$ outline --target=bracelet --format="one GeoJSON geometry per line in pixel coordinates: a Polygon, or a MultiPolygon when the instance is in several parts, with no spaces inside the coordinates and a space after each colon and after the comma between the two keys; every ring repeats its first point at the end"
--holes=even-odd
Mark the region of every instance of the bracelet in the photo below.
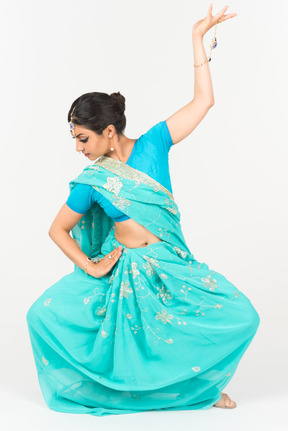
{"type": "Polygon", "coordinates": [[[192,65],[195,67],[199,67],[211,61],[211,55],[212,49],[216,48],[217,47],[216,30],[217,25],[219,22],[218,20],[215,26],[214,38],[213,36],[211,44],[210,46],[210,50],[209,59],[207,57],[206,60],[204,62],[198,65],[192,65]]]}
{"type": "Polygon", "coordinates": [[[206,57],[206,60],[202,63],[198,65],[194,65],[194,67],[199,67],[205,64],[206,64],[206,63],[211,61],[211,57],[210,56],[208,60],[206,57]]]}
{"type": "Polygon", "coordinates": [[[87,267],[89,262],[93,260],[89,257],[87,257],[84,267],[84,271],[87,275],[88,274],[87,271],[87,267]]]}
{"type": "MultiPolygon", "coordinates": [[[[87,267],[90,261],[94,263],[97,263],[103,260],[103,259],[107,259],[107,257],[105,256],[101,258],[96,258],[96,261],[94,261],[89,257],[87,257],[87,258],[84,265],[84,271],[87,275],[88,274],[87,271],[87,267]]],[[[109,254],[108,257],[108,259],[111,259],[112,258],[111,254],[109,254]]]]}

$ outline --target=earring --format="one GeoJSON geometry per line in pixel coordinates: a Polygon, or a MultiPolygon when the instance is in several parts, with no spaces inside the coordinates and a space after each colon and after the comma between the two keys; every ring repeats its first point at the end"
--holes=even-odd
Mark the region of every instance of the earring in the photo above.
{"type": "MultiPolygon", "coordinates": [[[[115,148],[111,147],[111,151],[115,150],[113,149],[115,148]]],[[[112,138],[112,135],[109,135],[109,138],[112,138]]]]}

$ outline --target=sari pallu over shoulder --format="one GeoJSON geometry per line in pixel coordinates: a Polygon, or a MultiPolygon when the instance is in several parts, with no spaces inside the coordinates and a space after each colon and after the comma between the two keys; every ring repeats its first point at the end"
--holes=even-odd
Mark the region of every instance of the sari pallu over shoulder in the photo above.
{"type": "MultiPolygon", "coordinates": [[[[183,259],[191,261],[194,257],[187,245],[182,232],[180,221],[180,213],[172,193],[149,175],[119,161],[106,156],[102,156],[92,165],[88,165],[79,176],[69,183],[70,192],[77,183],[91,185],[121,211],[136,221],[162,240],[170,244],[183,259]]],[[[107,215],[96,201],[91,208],[86,212],[72,230],[72,237],[84,253],[95,260],[100,253],[102,245],[114,224],[113,219],[107,215]]],[[[74,270],[84,271],[76,265],[74,270]]]]}

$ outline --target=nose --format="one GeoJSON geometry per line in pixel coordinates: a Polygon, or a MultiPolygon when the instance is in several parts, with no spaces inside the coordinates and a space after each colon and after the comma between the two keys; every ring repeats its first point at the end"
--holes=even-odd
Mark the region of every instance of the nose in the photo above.
{"type": "Polygon", "coordinates": [[[83,147],[81,147],[78,145],[76,145],[76,151],[79,152],[84,151],[83,147]]]}

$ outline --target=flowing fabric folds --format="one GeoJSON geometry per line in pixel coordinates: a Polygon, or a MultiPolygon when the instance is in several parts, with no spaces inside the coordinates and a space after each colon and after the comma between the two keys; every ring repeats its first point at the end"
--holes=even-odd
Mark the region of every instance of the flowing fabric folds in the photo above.
{"type": "MultiPolygon", "coordinates": [[[[70,191],[77,182],[89,184],[100,192],[122,211],[158,237],[159,241],[145,247],[129,248],[124,245],[122,255],[110,271],[102,278],[94,278],[75,265],[73,272],[64,276],[47,290],[32,304],[27,313],[28,328],[39,381],[45,402],[51,409],[62,412],[102,415],[135,413],[151,410],[181,410],[208,409],[220,399],[221,392],[233,376],[238,365],[258,329],[260,318],[249,299],[221,274],[196,260],[186,244],[181,228],[180,213],[171,193],[151,177],[117,160],[102,155],[93,165],[89,165],[77,178],[69,183],[70,191]]],[[[96,262],[121,244],[115,237],[115,224],[96,202],[72,230],[72,236],[81,249],[96,262]]]]}

